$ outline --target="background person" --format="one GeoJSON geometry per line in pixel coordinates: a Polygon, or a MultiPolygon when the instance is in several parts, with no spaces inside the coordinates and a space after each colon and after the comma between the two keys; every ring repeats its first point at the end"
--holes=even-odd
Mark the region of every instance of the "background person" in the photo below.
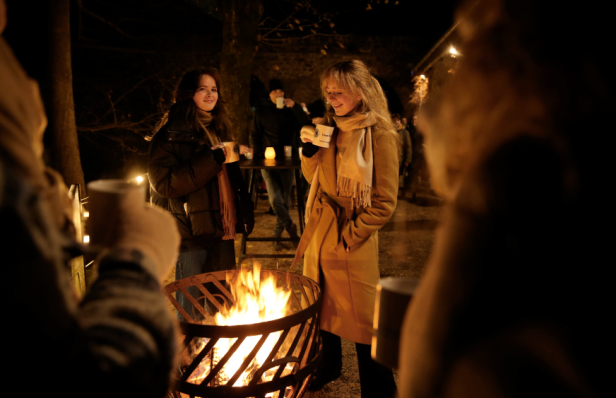
{"type": "MultiPolygon", "coordinates": [[[[281,81],[277,79],[272,79],[269,84],[269,97],[256,110],[250,134],[250,142],[255,158],[263,159],[266,147],[274,147],[277,159],[284,159],[284,146],[292,146],[294,158],[298,156],[298,144],[300,128],[304,125],[309,124],[308,118],[302,107],[291,99],[284,97],[284,89],[281,81]],[[277,98],[284,98],[284,104],[282,109],[277,108],[276,104],[277,98]]],[[[298,239],[297,227],[289,217],[289,203],[294,175],[293,170],[270,170],[262,169],[261,173],[265,181],[271,206],[277,218],[274,230],[274,237],[280,237],[285,229],[290,237],[298,239]]],[[[273,246],[277,251],[284,248],[281,242],[275,241],[273,246]]],[[[295,246],[298,241],[294,241],[295,246]]]]}
{"type": "Polygon", "coordinates": [[[412,161],[412,157],[413,153],[412,148],[413,147],[409,133],[406,128],[401,122],[400,115],[395,112],[392,116],[392,120],[398,134],[402,143],[402,156],[400,164],[399,176],[402,177],[401,192],[402,198],[409,187],[410,178],[409,167],[412,161]]]}
{"type": "Polygon", "coordinates": [[[581,7],[556,7],[543,1],[467,1],[459,11],[462,57],[455,73],[439,92],[431,93],[420,111],[419,128],[426,138],[426,152],[434,187],[447,201],[426,272],[405,316],[400,355],[400,397],[607,397],[613,395],[614,322],[608,314],[613,312],[613,281],[607,261],[613,253],[613,212],[609,192],[613,175],[612,147],[600,144],[613,128],[615,78],[610,51],[612,22],[608,3],[592,1],[581,7]],[[573,58],[569,52],[572,43],[579,43],[573,58]]]}
{"type": "MultiPolygon", "coordinates": [[[[79,249],[71,228],[66,229],[68,194],[59,174],[45,169],[42,159],[43,141],[46,119],[37,84],[26,75],[3,38],[0,37],[0,236],[4,276],[9,283],[1,290],[2,301],[5,305],[4,317],[13,324],[2,333],[6,341],[3,353],[12,363],[3,374],[22,395],[35,395],[35,389],[43,387],[46,394],[68,397],[164,397],[170,384],[170,373],[174,366],[177,346],[173,320],[169,314],[168,303],[161,293],[161,282],[177,258],[179,235],[172,217],[158,209],[144,207],[129,214],[121,213],[112,235],[115,239],[106,252],[99,257],[99,276],[80,303],[71,285],[68,261],[79,249]]],[[[4,1],[0,0],[0,34],[5,24],[4,1]]]]}
{"type": "Polygon", "coordinates": [[[412,144],[412,158],[410,166],[407,170],[409,175],[408,187],[405,182],[405,193],[411,192],[411,197],[407,200],[410,202],[416,202],[417,193],[419,192],[422,181],[428,179],[428,172],[424,152],[423,136],[418,132],[416,127],[417,121],[417,116],[413,116],[413,123],[406,128],[410,135],[412,144]]]}
{"type": "Polygon", "coordinates": [[[389,219],[395,210],[398,185],[399,151],[399,138],[391,121],[386,98],[380,85],[361,61],[354,60],[339,63],[325,70],[321,77],[321,90],[329,105],[324,124],[335,127],[329,148],[320,148],[307,141],[303,143],[302,169],[307,179],[312,182],[306,213],[309,219],[297,252],[294,264],[304,255],[304,275],[320,282],[323,294],[323,304],[320,317],[323,342],[323,359],[308,389],[319,390],[327,383],[340,377],[342,365],[341,337],[356,342],[362,397],[394,397],[396,389],[392,371],[371,359],[371,346],[376,288],[379,279],[378,258],[378,231],[389,219]]]}
{"type": "MultiPolygon", "coordinates": [[[[254,225],[253,209],[237,162],[225,163],[225,153],[221,143],[227,141],[233,141],[229,117],[218,71],[213,68],[201,68],[186,73],[175,91],[175,103],[152,139],[148,166],[152,203],[170,212],[176,218],[182,241],[176,271],[176,280],[207,272],[235,269],[234,239],[237,231],[250,234],[254,225]]],[[[181,293],[178,302],[191,314],[192,303],[181,293]]],[[[195,298],[202,295],[195,286],[188,289],[195,298]]]]}

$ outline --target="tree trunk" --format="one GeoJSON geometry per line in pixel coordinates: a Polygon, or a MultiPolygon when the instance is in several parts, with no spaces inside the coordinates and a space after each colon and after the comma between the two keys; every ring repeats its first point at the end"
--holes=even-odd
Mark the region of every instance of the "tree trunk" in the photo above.
{"type": "Polygon", "coordinates": [[[63,177],[67,186],[80,183],[82,196],[85,194],[84,174],[81,165],[75,118],[72,78],[70,25],[70,0],[49,0],[49,19],[50,23],[49,48],[49,73],[48,78],[49,86],[48,100],[46,104],[49,123],[46,134],[50,136],[50,149],[49,158],[50,166],[58,171],[63,177]]]}
{"type": "Polygon", "coordinates": [[[235,136],[241,144],[248,144],[249,129],[253,114],[249,101],[252,66],[252,62],[258,49],[257,45],[258,27],[263,9],[260,0],[225,0],[218,3],[222,6],[223,41],[220,65],[223,87],[228,103],[228,108],[233,126],[233,131],[235,136]]]}

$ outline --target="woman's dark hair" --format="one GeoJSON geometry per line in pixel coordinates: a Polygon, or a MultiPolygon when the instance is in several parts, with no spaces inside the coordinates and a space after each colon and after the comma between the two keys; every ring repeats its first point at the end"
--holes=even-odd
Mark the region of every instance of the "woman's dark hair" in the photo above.
{"type": "Polygon", "coordinates": [[[174,98],[175,102],[171,107],[168,113],[161,120],[156,127],[156,132],[167,123],[168,119],[183,118],[192,131],[199,132],[201,135],[205,133],[197,119],[198,113],[203,111],[199,110],[193,100],[194,95],[199,87],[201,76],[206,75],[211,76],[215,81],[218,92],[218,99],[215,107],[211,112],[213,119],[210,130],[215,132],[222,141],[231,141],[233,138],[230,119],[228,115],[227,108],[226,95],[222,87],[220,75],[216,68],[208,67],[204,67],[186,72],[182,78],[174,93],[174,98]]]}

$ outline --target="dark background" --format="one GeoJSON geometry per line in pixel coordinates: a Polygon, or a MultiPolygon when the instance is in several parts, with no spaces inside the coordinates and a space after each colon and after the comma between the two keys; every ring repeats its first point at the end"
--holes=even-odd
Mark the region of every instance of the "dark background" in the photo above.
{"type": "MultiPolygon", "coordinates": [[[[148,142],[142,138],[151,134],[153,127],[170,104],[172,91],[183,73],[187,70],[201,65],[217,67],[222,44],[222,27],[217,2],[203,0],[76,0],[71,2],[71,33],[74,99],[82,163],[86,182],[98,178],[129,178],[145,171],[148,142]]],[[[412,68],[452,24],[456,1],[425,2],[404,0],[394,1],[345,0],[329,1],[314,0],[310,3],[318,13],[314,15],[317,35],[306,38],[306,30],[279,30],[280,35],[271,33],[261,42],[253,64],[253,89],[251,93],[251,106],[267,93],[266,87],[270,78],[280,78],[285,84],[285,95],[300,102],[311,103],[319,98],[318,76],[327,66],[345,59],[360,59],[369,65],[387,93],[391,111],[408,116],[408,101],[412,88],[412,68]]],[[[48,51],[45,38],[49,33],[47,18],[49,2],[27,2],[20,0],[7,0],[8,25],[3,35],[28,73],[38,81],[44,75],[48,51]]],[[[294,12],[298,2],[279,0],[263,0],[263,28],[279,21],[294,12]]],[[[42,94],[48,89],[41,80],[42,94]]]]}

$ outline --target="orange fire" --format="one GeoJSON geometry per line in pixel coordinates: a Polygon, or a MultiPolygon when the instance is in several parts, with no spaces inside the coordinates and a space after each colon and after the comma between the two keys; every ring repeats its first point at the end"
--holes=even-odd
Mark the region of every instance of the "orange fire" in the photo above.
{"type": "MultiPolygon", "coordinates": [[[[278,287],[275,278],[272,274],[261,280],[261,267],[260,263],[255,263],[253,270],[243,269],[227,282],[237,303],[227,311],[220,311],[215,316],[215,324],[228,326],[259,323],[278,319],[287,315],[289,311],[289,299],[292,292],[284,286],[278,287]]],[[[226,385],[229,380],[236,372],[262,337],[258,335],[246,338],[237,350],[218,373],[216,377],[216,385],[226,385]]],[[[207,377],[212,368],[222,359],[237,339],[220,339],[214,347],[213,355],[205,358],[186,381],[190,383],[198,384],[207,377]]],[[[282,332],[271,333],[251,363],[232,386],[239,386],[248,385],[257,369],[264,363],[280,336],[282,332]]],[[[208,339],[201,339],[191,349],[195,355],[207,344],[208,339]]],[[[276,366],[263,374],[262,381],[270,381],[277,370],[276,366]]],[[[291,373],[293,367],[288,364],[281,376],[291,373]]],[[[266,396],[275,398],[279,396],[277,392],[266,396]]]]}

